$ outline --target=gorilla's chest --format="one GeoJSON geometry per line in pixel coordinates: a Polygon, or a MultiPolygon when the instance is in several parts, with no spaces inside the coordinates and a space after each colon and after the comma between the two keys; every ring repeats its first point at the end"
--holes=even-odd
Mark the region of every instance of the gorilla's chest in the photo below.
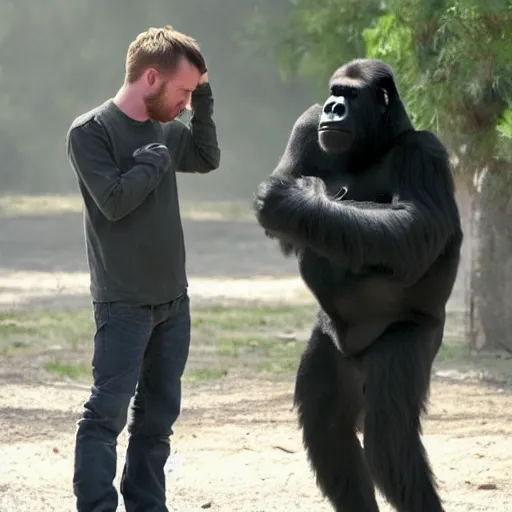
{"type": "MultiPolygon", "coordinates": [[[[348,201],[357,202],[391,203],[395,187],[393,177],[390,172],[391,167],[384,162],[377,166],[371,166],[358,170],[352,170],[348,171],[340,168],[318,176],[326,183],[327,192],[331,199],[340,202],[348,201]]],[[[332,290],[341,288],[347,291],[360,286],[368,277],[364,273],[355,275],[338,264],[320,255],[310,248],[305,248],[300,253],[298,258],[301,275],[307,285],[319,296],[332,294],[332,290]]],[[[365,205],[364,209],[368,209],[368,205],[365,205]]]]}
{"type": "Polygon", "coordinates": [[[345,201],[355,201],[385,203],[391,202],[393,186],[392,180],[388,173],[388,169],[384,167],[375,168],[373,167],[359,172],[350,172],[344,171],[325,176],[324,179],[329,196],[333,199],[345,201]]]}

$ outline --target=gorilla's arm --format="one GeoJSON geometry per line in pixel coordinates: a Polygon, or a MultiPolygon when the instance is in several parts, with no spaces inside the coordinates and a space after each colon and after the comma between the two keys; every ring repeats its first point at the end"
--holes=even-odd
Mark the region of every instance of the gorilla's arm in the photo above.
{"type": "Polygon", "coordinates": [[[292,128],[290,136],[282,156],[275,169],[271,174],[271,178],[280,178],[286,180],[312,174],[314,169],[321,169],[324,163],[328,158],[326,154],[321,151],[318,144],[318,134],[317,130],[323,108],[318,104],[314,104],[299,116],[292,128]]]}
{"type": "Polygon", "coordinates": [[[374,267],[389,269],[396,278],[408,283],[416,282],[443,250],[452,234],[458,230],[458,211],[453,192],[453,182],[446,153],[435,137],[424,132],[417,132],[410,143],[397,148],[391,161],[396,168],[392,171],[397,177],[397,190],[392,204],[353,203],[332,201],[326,194],[321,181],[314,178],[282,179],[275,177],[268,181],[261,188],[255,205],[259,222],[271,235],[297,246],[307,246],[355,273],[374,267]]]}
{"type": "MultiPolygon", "coordinates": [[[[303,176],[313,174],[311,171],[322,167],[322,163],[327,157],[321,152],[317,142],[317,130],[322,110],[322,106],[318,104],[314,104],[301,114],[295,122],[286,146],[282,156],[276,167],[269,178],[263,184],[263,186],[270,185],[276,180],[283,180],[287,182],[303,176]]],[[[280,247],[282,253],[286,256],[290,255],[295,251],[295,246],[291,241],[279,236],[279,234],[265,229],[266,235],[271,238],[276,238],[280,247]]],[[[299,246],[304,244],[295,244],[299,246]]]]}

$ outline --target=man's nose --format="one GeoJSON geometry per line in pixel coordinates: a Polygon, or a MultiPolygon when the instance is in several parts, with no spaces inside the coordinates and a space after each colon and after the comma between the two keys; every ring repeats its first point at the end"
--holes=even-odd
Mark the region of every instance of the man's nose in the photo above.
{"type": "Polygon", "coordinates": [[[191,92],[190,94],[189,92],[185,107],[189,110],[192,110],[191,100],[192,96],[191,92]]]}

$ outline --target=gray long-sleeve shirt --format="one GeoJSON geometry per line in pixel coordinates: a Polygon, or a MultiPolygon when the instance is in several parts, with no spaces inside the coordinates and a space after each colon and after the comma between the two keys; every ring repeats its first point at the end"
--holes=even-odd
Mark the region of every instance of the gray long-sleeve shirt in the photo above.
{"type": "Polygon", "coordinates": [[[141,304],[159,304],[170,301],[184,292],[188,286],[185,267],[185,247],[177,192],[176,171],[206,173],[219,167],[220,155],[213,115],[213,98],[210,84],[202,84],[192,94],[193,115],[189,127],[179,120],[163,124],[157,121],[135,121],[123,113],[111,99],[74,120],[66,136],[66,147],[69,160],[75,172],[84,203],[84,222],[87,258],[91,275],[91,293],[93,301],[102,302],[128,300],[141,304]],[[134,164],[133,152],[138,148],[153,142],[164,143],[169,148],[171,163],[168,169],[159,169],[156,164],[134,164]]]}

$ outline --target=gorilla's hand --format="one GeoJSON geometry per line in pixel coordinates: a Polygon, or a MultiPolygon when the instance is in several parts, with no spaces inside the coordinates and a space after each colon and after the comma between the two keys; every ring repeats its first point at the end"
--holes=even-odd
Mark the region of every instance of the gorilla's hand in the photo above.
{"type": "Polygon", "coordinates": [[[311,195],[317,198],[326,195],[326,187],[324,181],[320,178],[312,176],[302,176],[295,180],[294,184],[296,188],[302,191],[307,194],[311,195]]]}
{"type": "Polygon", "coordinates": [[[253,205],[258,222],[265,229],[268,236],[273,236],[277,233],[286,229],[288,225],[296,220],[296,216],[304,212],[305,206],[326,197],[326,190],[324,182],[316,177],[305,176],[295,179],[285,179],[271,176],[257,188],[253,205]]]}

